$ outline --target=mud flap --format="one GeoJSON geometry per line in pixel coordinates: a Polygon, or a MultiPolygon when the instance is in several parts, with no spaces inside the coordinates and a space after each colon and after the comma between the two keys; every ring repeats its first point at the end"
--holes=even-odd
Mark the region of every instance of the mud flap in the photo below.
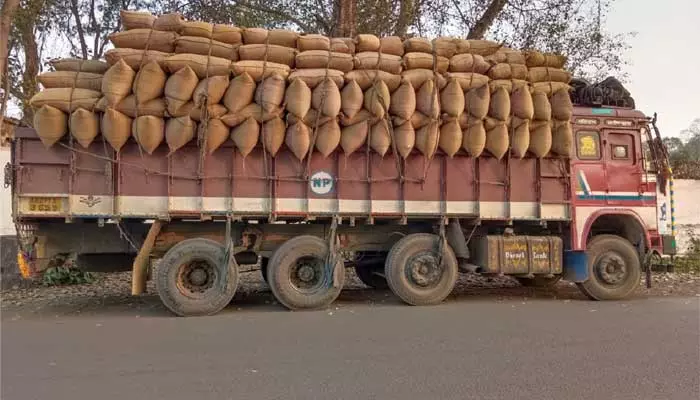
{"type": "Polygon", "coordinates": [[[572,282],[576,282],[578,283],[588,281],[588,265],[586,251],[575,251],[565,250],[564,252],[563,279],[572,282]]]}

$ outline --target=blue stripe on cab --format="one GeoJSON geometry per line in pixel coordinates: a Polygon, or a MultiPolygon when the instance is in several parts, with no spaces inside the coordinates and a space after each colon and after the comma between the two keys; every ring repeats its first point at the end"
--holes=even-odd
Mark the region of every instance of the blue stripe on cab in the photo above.
{"type": "Polygon", "coordinates": [[[654,201],[656,197],[652,196],[645,196],[637,195],[639,196],[629,195],[587,195],[585,194],[583,195],[580,194],[576,196],[580,200],[611,200],[634,201],[654,201]]]}

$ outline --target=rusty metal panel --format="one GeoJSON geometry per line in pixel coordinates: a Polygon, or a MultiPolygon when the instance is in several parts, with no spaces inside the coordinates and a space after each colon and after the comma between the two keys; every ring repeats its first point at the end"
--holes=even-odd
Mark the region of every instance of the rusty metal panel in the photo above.
{"type": "Polygon", "coordinates": [[[499,273],[515,275],[538,274],[558,274],[562,272],[562,264],[563,244],[561,238],[552,236],[510,236],[490,235],[474,238],[471,243],[473,263],[481,267],[483,273],[499,273]]]}

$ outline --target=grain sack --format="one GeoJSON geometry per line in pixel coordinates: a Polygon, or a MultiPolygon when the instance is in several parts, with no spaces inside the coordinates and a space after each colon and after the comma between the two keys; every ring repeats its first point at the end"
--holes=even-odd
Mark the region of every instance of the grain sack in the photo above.
{"type": "Polygon", "coordinates": [[[204,55],[209,55],[233,61],[238,61],[238,46],[236,46],[203,37],[191,36],[183,36],[176,39],[175,53],[186,53],[204,55]]]}
{"type": "Polygon", "coordinates": [[[493,54],[485,57],[486,61],[493,64],[505,63],[510,64],[516,64],[525,65],[526,63],[525,56],[521,51],[509,48],[503,47],[493,54]]]}
{"type": "Polygon", "coordinates": [[[328,157],[339,145],[341,138],[341,131],[340,127],[335,119],[332,119],[319,127],[318,130],[315,145],[316,149],[321,153],[324,158],[328,157]]]}
{"type": "MultiPolygon", "coordinates": [[[[431,118],[426,115],[418,111],[416,111],[412,116],[410,120],[411,123],[414,129],[419,129],[425,126],[431,122],[431,118]]],[[[401,124],[396,124],[399,125],[401,124]]]]}
{"type": "Polygon", "coordinates": [[[397,56],[401,57],[404,53],[404,49],[403,44],[400,37],[396,36],[388,36],[380,38],[380,52],[384,54],[397,56]]]}
{"type": "Polygon", "coordinates": [[[567,84],[562,82],[539,82],[531,84],[533,91],[540,91],[544,93],[548,96],[550,96],[554,93],[560,90],[565,90],[569,91],[572,87],[567,84]]]}
{"type": "Polygon", "coordinates": [[[323,35],[317,34],[306,34],[298,37],[297,42],[297,47],[300,52],[314,51],[318,51],[329,52],[331,45],[331,40],[327,37],[323,35]]]}
{"type": "Polygon", "coordinates": [[[533,113],[533,119],[538,120],[545,121],[549,121],[552,116],[552,111],[550,103],[546,93],[539,91],[532,91],[533,113]]]}
{"type": "Polygon", "coordinates": [[[466,91],[474,88],[478,88],[488,84],[489,80],[488,76],[483,75],[475,73],[469,73],[467,72],[463,73],[457,72],[452,73],[447,74],[448,79],[456,79],[460,85],[463,91],[466,91]]]}
{"type": "Polygon", "coordinates": [[[273,75],[265,79],[257,86],[255,94],[255,102],[260,105],[261,105],[264,110],[269,111],[277,109],[281,106],[285,96],[285,90],[286,82],[284,78],[274,73],[273,75]]]}
{"type": "Polygon", "coordinates": [[[150,12],[145,12],[125,10],[120,10],[120,19],[124,30],[137,29],[151,29],[156,19],[150,12]]]}
{"type": "Polygon", "coordinates": [[[354,80],[348,82],[343,88],[341,92],[341,109],[346,118],[353,118],[362,108],[364,100],[364,93],[358,84],[354,80]]]}
{"type": "Polygon", "coordinates": [[[460,54],[455,56],[450,59],[449,68],[449,72],[471,72],[481,74],[486,74],[491,66],[481,55],[468,54],[460,54]]]}
{"type": "Polygon", "coordinates": [[[343,53],[353,55],[355,52],[355,47],[354,42],[352,38],[331,38],[330,41],[331,51],[343,53]]]}
{"type": "Polygon", "coordinates": [[[261,61],[245,60],[247,61],[239,61],[232,64],[234,75],[240,75],[247,72],[256,82],[261,80],[274,74],[277,74],[286,79],[290,73],[290,69],[288,65],[261,61]]]}
{"type": "Polygon", "coordinates": [[[154,99],[137,105],[136,98],[133,94],[120,101],[116,106],[112,107],[117,111],[118,111],[132,118],[143,115],[150,115],[163,118],[166,114],[166,106],[163,98],[154,99]]]}
{"type": "Polygon", "coordinates": [[[140,116],[133,120],[131,129],[133,137],[145,152],[151,155],[163,141],[165,133],[165,119],[152,116],[140,116]]]}
{"type": "Polygon", "coordinates": [[[309,128],[302,122],[297,123],[289,126],[286,132],[285,143],[299,161],[302,161],[306,156],[308,154],[311,142],[311,137],[309,128]]]}
{"type": "Polygon", "coordinates": [[[498,43],[493,41],[485,40],[475,40],[471,39],[473,40],[468,40],[469,44],[469,52],[472,54],[476,54],[484,56],[488,56],[493,54],[497,52],[502,46],[498,43]]]}
{"type": "Polygon", "coordinates": [[[311,127],[320,126],[326,123],[334,118],[326,116],[320,114],[317,110],[311,108],[303,118],[298,117],[293,114],[287,114],[287,121],[289,125],[294,124],[298,122],[302,122],[311,127]]]}
{"type": "Polygon", "coordinates": [[[360,70],[379,70],[394,74],[400,74],[402,70],[402,58],[398,56],[376,52],[360,52],[355,55],[354,60],[354,68],[360,70]]]}
{"type": "Polygon", "coordinates": [[[552,95],[550,99],[552,118],[560,120],[567,120],[571,119],[573,112],[573,106],[568,90],[562,90],[557,91],[552,95]]]}
{"type": "Polygon", "coordinates": [[[47,105],[43,105],[35,113],[33,119],[33,126],[45,147],[49,148],[65,136],[68,130],[68,122],[67,115],[57,108],[47,105]]]}
{"type": "Polygon", "coordinates": [[[503,80],[490,80],[488,83],[492,91],[496,90],[496,88],[503,88],[510,94],[515,89],[522,87],[529,87],[528,82],[524,80],[508,79],[503,80]]]}
{"type": "Polygon", "coordinates": [[[500,160],[507,152],[509,147],[509,135],[507,126],[505,122],[502,122],[486,132],[486,143],[485,148],[496,158],[500,160]]]}
{"type": "Polygon", "coordinates": [[[230,112],[237,112],[253,102],[256,86],[255,82],[249,74],[245,73],[237,76],[232,80],[231,80],[223,98],[223,103],[230,112]]]}
{"type": "Polygon", "coordinates": [[[247,28],[242,31],[243,39],[244,44],[264,44],[277,45],[292,48],[296,48],[297,39],[299,35],[295,32],[282,29],[276,29],[268,30],[261,28],[247,28]]]}
{"type": "Polygon", "coordinates": [[[70,121],[70,132],[74,139],[84,148],[88,148],[99,133],[100,119],[97,113],[80,108],[79,108],[72,113],[71,112],[70,121]]]}
{"type": "Polygon", "coordinates": [[[439,73],[446,73],[449,67],[449,59],[441,56],[436,57],[431,54],[413,52],[411,53],[406,53],[403,57],[403,64],[406,70],[419,69],[427,69],[433,71],[434,69],[435,62],[437,59],[437,64],[435,67],[435,71],[439,73]]]}
{"type": "Polygon", "coordinates": [[[100,74],[104,74],[109,68],[109,64],[98,60],[86,60],[74,58],[65,58],[63,59],[57,59],[49,61],[49,64],[53,67],[55,71],[65,71],[82,72],[100,74]]]}
{"type": "Polygon", "coordinates": [[[169,114],[174,115],[177,110],[191,100],[195,89],[199,81],[199,80],[195,72],[189,66],[185,66],[169,77],[166,81],[164,92],[166,99],[169,114]]]}
{"type": "Polygon", "coordinates": [[[450,78],[446,87],[441,91],[440,98],[440,103],[441,111],[452,117],[457,117],[462,114],[465,108],[465,100],[464,93],[459,83],[456,78],[450,78]]]}
{"type": "Polygon", "coordinates": [[[151,61],[142,67],[136,74],[132,87],[132,91],[138,100],[139,103],[148,101],[162,96],[163,95],[166,82],[166,74],[157,62],[151,61]]]}
{"type": "Polygon", "coordinates": [[[423,155],[429,159],[432,159],[438,147],[439,133],[439,125],[437,121],[432,121],[421,128],[416,130],[416,139],[415,146],[423,155]]]}
{"type": "Polygon", "coordinates": [[[328,69],[315,69],[298,69],[291,73],[288,78],[289,82],[295,79],[299,79],[306,83],[309,88],[313,89],[327,77],[328,78],[332,79],[339,88],[343,86],[344,79],[343,78],[344,73],[340,70],[328,69]]]}
{"type": "Polygon", "coordinates": [[[103,96],[106,98],[109,105],[114,105],[118,103],[127,96],[131,92],[133,81],[135,77],[135,71],[128,66],[124,61],[119,61],[108,69],[105,73],[103,79],[101,89],[103,96]]]}
{"type": "Polygon", "coordinates": [[[263,28],[244,28],[242,34],[243,42],[247,44],[264,44],[268,42],[267,40],[268,34],[268,30],[263,28]]]}
{"type": "MultiPolygon", "coordinates": [[[[439,88],[442,89],[447,85],[447,81],[442,74],[437,74],[431,70],[425,69],[415,69],[413,70],[408,70],[403,72],[401,76],[403,80],[409,81],[414,88],[420,88],[425,82],[429,80],[437,82],[439,88]]],[[[487,79],[488,81],[488,77],[483,77],[487,79]]]]}
{"type": "Polygon", "coordinates": [[[571,73],[567,71],[561,69],[546,67],[533,67],[528,70],[528,81],[532,83],[545,82],[557,82],[568,83],[571,79],[571,73]]]}
{"type": "Polygon", "coordinates": [[[251,45],[243,45],[239,47],[238,52],[240,60],[251,60],[264,61],[265,59],[270,62],[286,65],[294,68],[296,55],[296,49],[277,45],[253,44],[251,45]]]}
{"type": "Polygon", "coordinates": [[[457,47],[456,43],[453,38],[447,37],[440,37],[432,40],[433,53],[441,57],[450,58],[454,56],[457,52],[457,47]]]}
{"type": "Polygon", "coordinates": [[[399,125],[394,128],[394,135],[396,142],[396,147],[399,154],[402,158],[406,159],[413,149],[415,145],[416,137],[415,131],[413,126],[410,122],[406,122],[406,123],[399,125]]]}
{"type": "MultiPolygon", "coordinates": [[[[227,59],[216,57],[208,57],[203,55],[193,54],[175,54],[167,58],[165,62],[167,70],[171,73],[175,73],[186,66],[190,67],[201,80],[209,76],[213,76],[222,75],[229,76],[232,63],[227,59]]],[[[243,72],[241,70],[237,75],[243,72]]]]}
{"type": "Polygon", "coordinates": [[[515,116],[525,119],[532,119],[534,114],[534,108],[532,96],[528,88],[526,87],[520,87],[513,91],[510,97],[511,109],[511,113],[515,116]]]}
{"type": "Polygon", "coordinates": [[[153,50],[141,50],[120,48],[122,49],[110,49],[105,54],[105,58],[110,65],[113,65],[122,60],[127,63],[130,67],[136,71],[143,65],[153,61],[157,62],[162,68],[166,68],[166,60],[171,54],[153,50]]]}
{"type": "Polygon", "coordinates": [[[404,48],[405,53],[419,52],[431,54],[433,53],[433,47],[431,42],[426,38],[418,37],[415,37],[407,39],[403,42],[404,48]]]}
{"type": "Polygon", "coordinates": [[[479,157],[484,151],[486,144],[486,133],[483,122],[482,120],[475,120],[470,122],[463,132],[462,148],[472,157],[479,157]]]}
{"type": "Polygon", "coordinates": [[[511,128],[510,128],[512,132],[511,151],[512,156],[519,158],[523,158],[526,154],[530,145],[530,133],[529,120],[522,120],[521,123],[517,124],[513,121],[511,128]]]}
{"type": "Polygon", "coordinates": [[[67,71],[53,71],[40,74],[36,78],[38,83],[39,83],[45,88],[70,88],[72,87],[86,89],[100,91],[102,82],[103,75],[99,74],[81,72],[67,71]]]}
{"type": "Polygon", "coordinates": [[[113,43],[116,48],[127,48],[143,50],[153,50],[171,53],[175,50],[175,41],[178,35],[173,32],[160,31],[149,29],[134,29],[126,31],[113,33],[109,35],[109,40],[113,43]]]}
{"type": "Polygon", "coordinates": [[[397,90],[392,93],[389,106],[389,111],[391,115],[399,117],[405,120],[409,120],[415,111],[416,107],[416,96],[415,89],[408,80],[403,80],[402,83],[397,90]]]}
{"type": "Polygon", "coordinates": [[[240,45],[242,42],[241,28],[230,25],[222,24],[215,24],[213,28],[212,37],[213,40],[228,44],[235,45],[240,45]]]}
{"type": "Polygon", "coordinates": [[[505,88],[499,87],[492,92],[489,107],[489,111],[488,115],[491,117],[501,121],[506,121],[506,120],[510,114],[511,107],[510,102],[510,97],[508,93],[505,88]]]}
{"type": "Polygon", "coordinates": [[[130,136],[132,119],[108,106],[102,116],[101,127],[100,129],[103,137],[112,147],[115,151],[119,152],[130,136]]]}
{"type": "Polygon", "coordinates": [[[552,145],[552,131],[550,121],[532,121],[530,124],[530,141],[528,150],[537,157],[540,158],[545,157],[550,152],[552,145]]]}
{"type": "Polygon", "coordinates": [[[276,155],[284,142],[285,136],[286,125],[283,119],[279,117],[275,117],[263,123],[261,130],[262,139],[265,150],[273,157],[276,155]]]}
{"type": "Polygon", "coordinates": [[[341,133],[341,139],[340,144],[346,156],[348,156],[362,147],[367,138],[369,128],[369,124],[367,120],[365,120],[355,124],[343,127],[341,133]]]}
{"type": "MultiPolygon", "coordinates": [[[[440,114],[440,106],[438,92],[435,87],[433,81],[426,81],[419,89],[416,95],[416,109],[430,118],[437,119],[440,114]]],[[[436,126],[435,130],[437,130],[436,126]]]]}
{"type": "Polygon", "coordinates": [[[372,86],[375,80],[380,80],[384,82],[391,92],[397,89],[401,81],[401,75],[392,74],[379,70],[353,70],[345,75],[345,81],[348,82],[354,79],[363,90],[365,90],[372,86]]]}
{"type": "Polygon", "coordinates": [[[183,25],[180,34],[184,36],[199,37],[210,39],[212,35],[213,29],[213,24],[207,22],[199,21],[186,21],[183,25]]]}
{"type": "Polygon", "coordinates": [[[230,136],[236,147],[244,158],[249,155],[258,143],[260,134],[260,125],[254,118],[250,117],[243,122],[231,130],[230,136]]]}
{"type": "Polygon", "coordinates": [[[328,68],[346,72],[348,72],[352,70],[354,66],[352,56],[348,54],[318,50],[309,50],[296,55],[296,69],[323,68],[329,67],[328,68]]]}
{"type": "Polygon", "coordinates": [[[351,126],[364,121],[370,121],[371,124],[376,120],[368,110],[363,108],[352,117],[348,117],[343,113],[340,114],[340,122],[342,126],[351,126]]]}
{"type": "Polygon", "coordinates": [[[153,24],[153,29],[161,31],[165,31],[180,32],[184,25],[185,21],[183,17],[180,13],[169,13],[158,16],[153,24]]]}
{"type": "Polygon", "coordinates": [[[525,60],[526,65],[531,68],[538,67],[549,67],[558,69],[563,68],[566,61],[566,57],[561,55],[550,53],[544,53],[534,50],[528,50],[524,52],[525,60]]]}
{"type": "Polygon", "coordinates": [[[311,106],[311,97],[312,95],[311,90],[301,79],[294,79],[287,89],[284,96],[284,101],[286,109],[288,112],[302,119],[308,112],[311,106]]]}
{"type": "Polygon", "coordinates": [[[368,110],[371,114],[377,118],[384,118],[386,112],[389,110],[390,106],[391,96],[387,86],[382,81],[378,81],[364,93],[364,100],[363,102],[364,108],[368,110]]]}
{"type": "MultiPolygon", "coordinates": [[[[217,104],[211,105],[206,107],[207,114],[205,117],[204,115],[202,107],[194,107],[194,103],[189,103],[183,108],[187,109],[188,105],[192,105],[189,112],[189,115],[192,120],[198,122],[202,121],[206,119],[219,119],[225,115],[228,110],[223,105],[217,104]]],[[[183,115],[171,115],[174,117],[185,116],[183,115]]]]}
{"type": "Polygon", "coordinates": [[[46,105],[56,108],[66,113],[71,112],[78,108],[83,108],[89,110],[93,110],[102,94],[98,91],[83,89],[53,88],[43,90],[34,95],[30,100],[30,105],[34,108],[39,108],[46,105]]]}
{"type": "Polygon", "coordinates": [[[463,140],[463,134],[461,129],[457,120],[453,120],[445,123],[441,126],[439,140],[439,148],[451,158],[459,151],[462,146],[463,140]]]}
{"type": "Polygon", "coordinates": [[[492,79],[496,80],[507,79],[519,79],[523,80],[528,78],[528,71],[526,65],[501,63],[492,66],[488,72],[488,76],[492,79]]]}
{"type": "Polygon", "coordinates": [[[569,157],[572,153],[573,137],[572,127],[570,121],[564,121],[552,120],[552,142],[551,151],[565,157],[569,157]]]}
{"type": "Polygon", "coordinates": [[[165,138],[171,153],[173,153],[187,144],[195,138],[196,124],[188,115],[183,117],[173,118],[168,119],[165,128],[165,138]]]}
{"type": "Polygon", "coordinates": [[[254,118],[257,122],[262,123],[281,116],[283,112],[282,108],[270,111],[264,111],[260,105],[253,103],[236,112],[230,112],[222,116],[221,119],[228,127],[235,127],[250,117],[254,118]]]}
{"type": "Polygon", "coordinates": [[[371,126],[370,133],[369,143],[372,150],[373,150],[378,154],[383,157],[387,152],[391,146],[391,135],[389,129],[390,129],[387,120],[383,119],[378,121],[371,126]]]}
{"type": "Polygon", "coordinates": [[[324,115],[331,117],[335,117],[340,113],[341,105],[341,97],[339,87],[330,79],[326,79],[313,89],[311,103],[313,108],[319,111],[324,115]]]}
{"type": "Polygon", "coordinates": [[[370,34],[360,34],[355,37],[356,52],[375,52],[379,51],[381,44],[380,40],[377,36],[370,34]]]}
{"type": "Polygon", "coordinates": [[[469,114],[477,119],[484,119],[488,114],[491,96],[490,95],[490,89],[488,85],[485,84],[480,87],[471,89],[465,92],[465,111],[469,114]]]}

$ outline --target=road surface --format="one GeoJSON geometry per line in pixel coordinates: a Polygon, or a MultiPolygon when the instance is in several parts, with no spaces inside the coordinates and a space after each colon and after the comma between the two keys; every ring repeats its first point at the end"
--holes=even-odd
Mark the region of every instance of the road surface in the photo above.
{"type": "Polygon", "coordinates": [[[454,300],[440,306],[420,308],[401,305],[390,297],[384,302],[349,299],[325,311],[287,312],[276,305],[252,302],[239,309],[235,306],[212,318],[174,318],[158,306],[137,316],[133,309],[113,309],[69,316],[37,315],[24,317],[5,312],[2,323],[2,400],[57,399],[150,399],[354,399],[672,399],[693,400],[700,399],[700,297],[635,299],[623,302],[592,302],[575,299],[513,299],[500,301],[477,298],[454,300]]]}

